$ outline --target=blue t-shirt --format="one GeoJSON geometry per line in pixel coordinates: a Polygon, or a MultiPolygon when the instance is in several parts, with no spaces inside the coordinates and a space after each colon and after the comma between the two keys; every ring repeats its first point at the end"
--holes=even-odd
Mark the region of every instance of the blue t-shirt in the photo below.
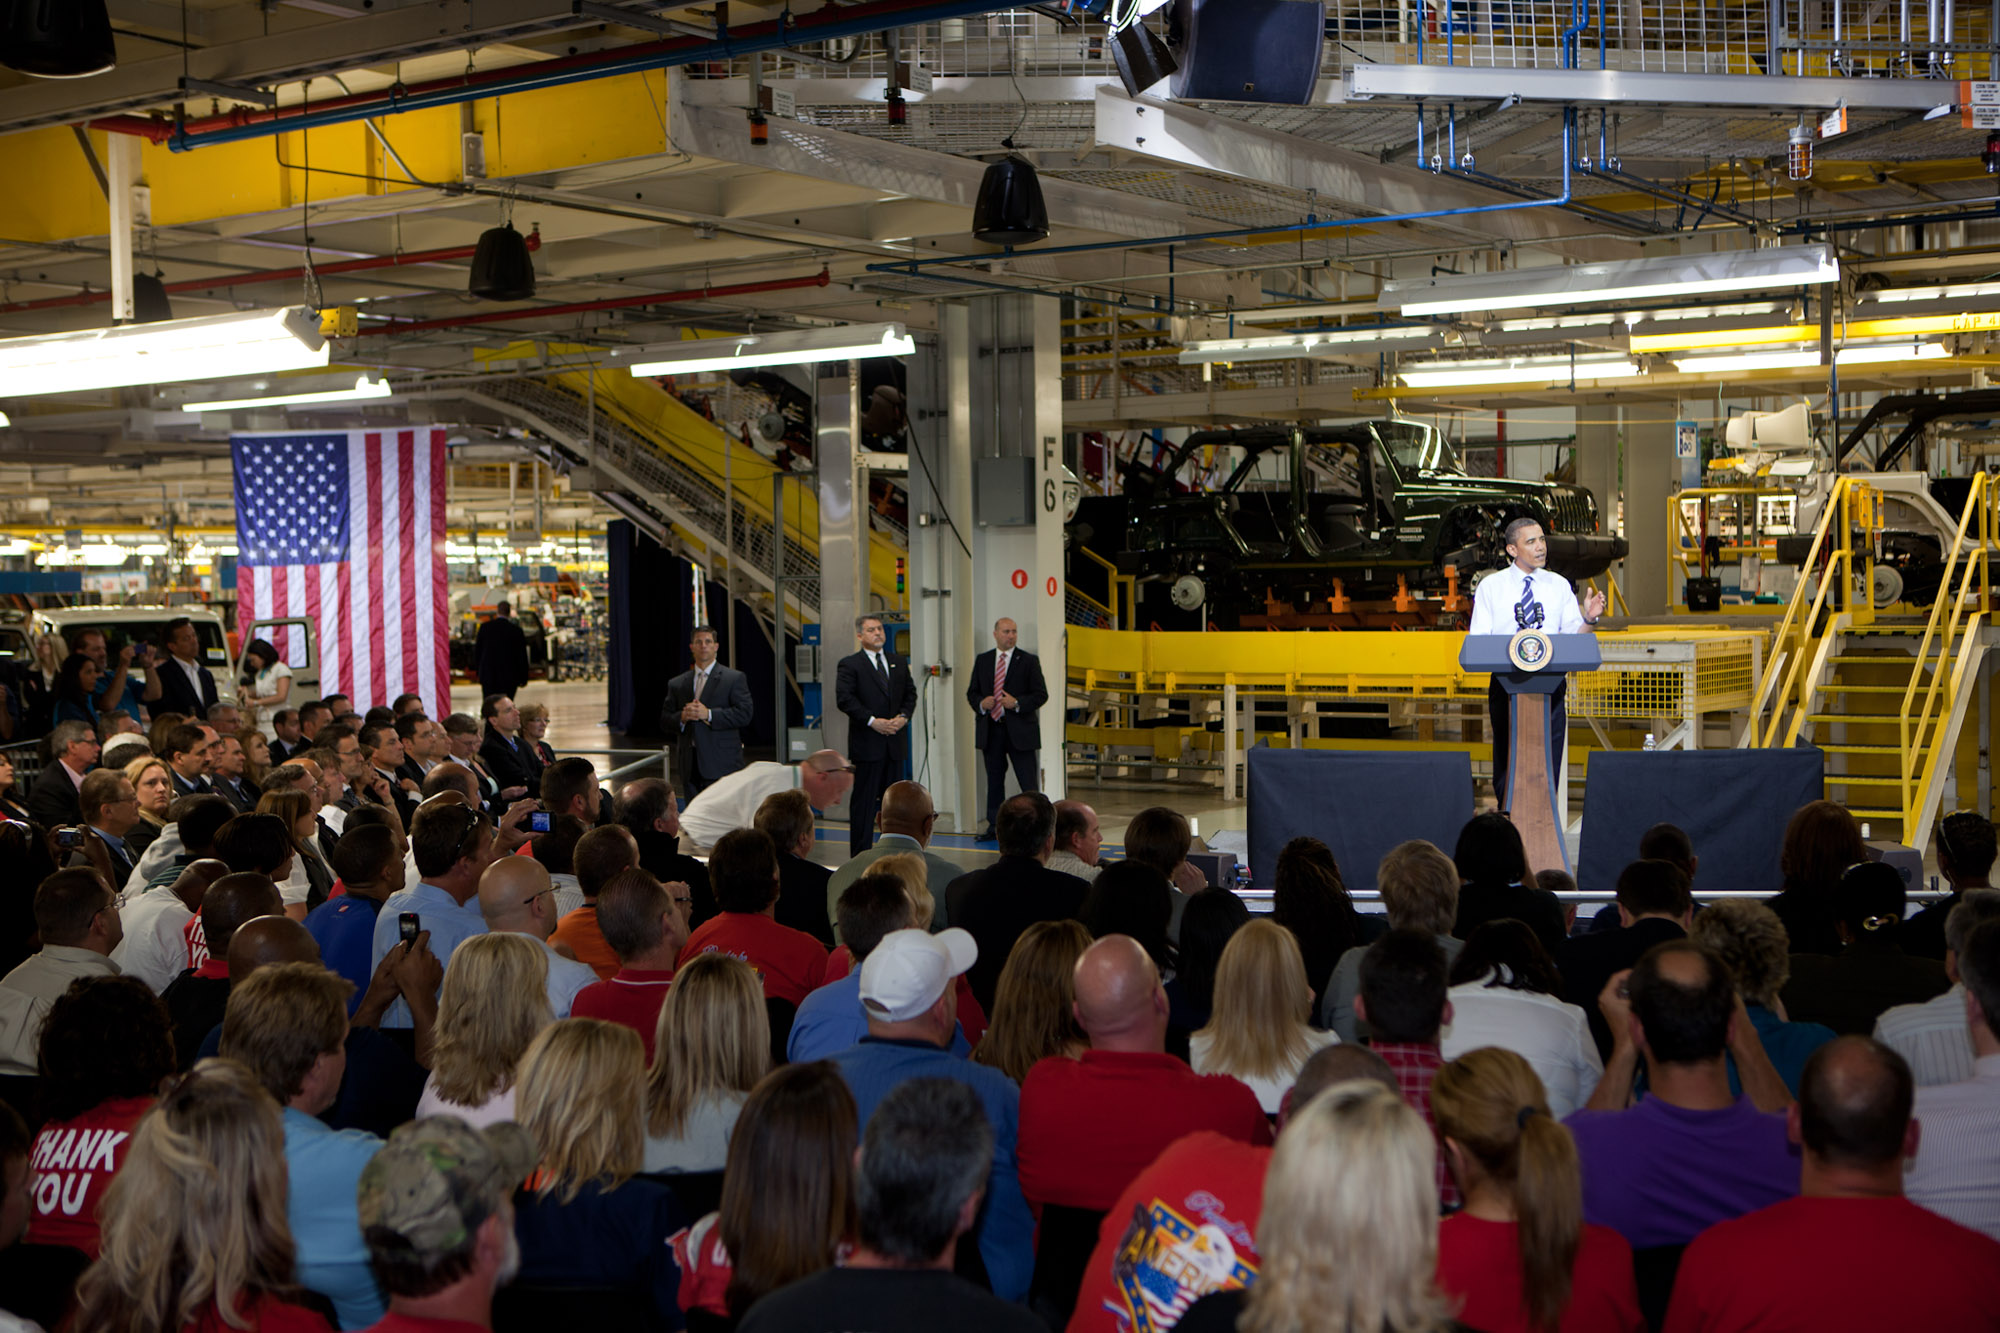
{"type": "MultiPolygon", "coordinates": [[[[866,1014],[859,997],[860,978],[858,965],[845,977],[814,990],[800,1003],[788,1041],[787,1060],[795,1064],[828,1058],[859,1043],[868,1033],[866,1014]]],[[[971,1052],[961,1025],[956,1027],[950,1053],[963,1059],[971,1052]]]]}
{"type": "Polygon", "coordinates": [[[373,938],[377,917],[383,905],[381,901],[348,893],[327,901],[307,915],[303,924],[319,945],[322,961],[329,968],[354,984],[355,990],[348,1000],[349,1017],[354,1014],[373,976],[373,938]]]}
{"type": "Polygon", "coordinates": [[[358,1218],[357,1189],[360,1172],[384,1144],[382,1140],[361,1130],[333,1130],[318,1119],[294,1108],[283,1110],[286,1161],[289,1175],[288,1220],[297,1253],[297,1278],[301,1285],[325,1296],[334,1304],[342,1329],[364,1329],[381,1318],[386,1306],[374,1278],[358,1218]]]}
{"type": "Polygon", "coordinates": [[[115,670],[101,670],[92,694],[93,705],[99,712],[114,708],[124,710],[133,721],[143,725],[145,717],[141,707],[142,702],[139,691],[136,686],[134,673],[128,672],[125,688],[120,700],[108,701],[105,697],[115,670]]]}
{"type": "MultiPolygon", "coordinates": [[[[378,912],[372,937],[368,976],[400,941],[399,916],[407,911],[420,917],[420,929],[430,933],[429,948],[442,965],[448,966],[451,954],[465,940],[488,931],[475,897],[461,905],[444,889],[424,882],[393,893],[378,912]]],[[[407,1004],[399,996],[387,1010],[381,1024],[384,1029],[412,1027],[413,1021],[407,1004]]]]}

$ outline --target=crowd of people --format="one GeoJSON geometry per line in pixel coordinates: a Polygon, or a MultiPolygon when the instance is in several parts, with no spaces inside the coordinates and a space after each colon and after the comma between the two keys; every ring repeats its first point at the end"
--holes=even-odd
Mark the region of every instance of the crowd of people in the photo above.
{"type": "Polygon", "coordinates": [[[1165,806],[1132,817],[1115,861],[1089,806],[1024,792],[992,812],[997,856],[970,870],[934,849],[931,793],[907,780],[880,791],[869,846],[836,867],[814,861],[818,815],[855,781],[843,754],[739,766],[681,804],[659,777],[605,791],[589,761],[551,752],[511,695],[435,722],[413,696],[359,714],[341,697],[287,705],[269,655],[241,698],[105,734],[86,716],[52,723],[43,767],[1,828],[0,1145],[0,1330],[462,1333],[468,1329],[903,1330],[1604,1333],[1905,1327],[2000,1330],[2000,909],[1993,824],[1965,811],[1938,824],[1936,856],[1951,893],[1913,915],[1897,871],[1871,859],[1847,811],[1816,801],[1785,832],[1781,896],[1742,897],[1679,828],[1650,829],[1617,881],[1615,909],[1582,919],[1536,879],[1505,816],[1474,818],[1451,849],[1407,841],[1371,868],[1386,911],[1359,911],[1326,844],[1298,837],[1277,860],[1268,917],[1191,869],[1189,822],[1165,806]]]}

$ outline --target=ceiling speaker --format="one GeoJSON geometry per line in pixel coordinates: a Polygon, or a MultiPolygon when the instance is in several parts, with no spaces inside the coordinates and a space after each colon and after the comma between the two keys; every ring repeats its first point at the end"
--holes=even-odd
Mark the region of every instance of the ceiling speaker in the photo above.
{"type": "Polygon", "coordinates": [[[486,300],[511,302],[529,299],[535,294],[536,282],[531,256],[524,237],[508,223],[485,231],[479,239],[472,264],[468,289],[473,296],[486,300]]]}
{"type": "Polygon", "coordinates": [[[1114,40],[1113,55],[1121,79],[1128,94],[1134,96],[1175,73],[1180,67],[1166,44],[1158,34],[1140,22],[1134,22],[1120,31],[1114,40]]]}
{"type": "Polygon", "coordinates": [[[0,64],[25,74],[50,78],[84,77],[109,71],[116,66],[115,41],[105,0],[0,0],[5,25],[0,27],[0,64]]]}
{"type": "Polygon", "coordinates": [[[133,276],[134,323],[148,323],[165,321],[173,319],[173,313],[166,289],[160,274],[141,274],[133,276]]]}
{"type": "Polygon", "coordinates": [[[975,238],[988,244],[1010,246],[1034,243],[1048,238],[1050,228],[1047,209],[1034,166],[1025,159],[1012,154],[987,168],[976,199],[972,228],[975,238]]]}

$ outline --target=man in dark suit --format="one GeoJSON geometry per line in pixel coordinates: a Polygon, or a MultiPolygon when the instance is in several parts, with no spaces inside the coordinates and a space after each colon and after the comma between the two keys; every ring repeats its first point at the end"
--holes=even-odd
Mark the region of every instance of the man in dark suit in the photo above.
{"type": "Polygon", "coordinates": [[[1080,878],[1046,868],[1054,847],[1055,809],[1043,793],[1023,793],[1003,802],[996,817],[999,858],[992,866],[958,876],[944,891],[951,925],[971,932],[979,948],[979,959],[966,974],[974,995],[990,1013],[1000,973],[1018,936],[1035,922],[1078,917],[1088,885],[1080,878]]]}
{"type": "Polygon", "coordinates": [[[976,715],[976,746],[984,757],[988,786],[984,825],[978,836],[981,840],[992,838],[996,814],[1005,794],[1006,773],[1010,762],[1022,793],[1039,790],[1037,756],[1039,745],[1038,709],[1047,701],[1047,689],[1037,657],[1017,648],[1018,630],[1014,621],[1003,617],[995,622],[993,633],[995,648],[977,656],[965,696],[976,715]]]}
{"type": "Polygon", "coordinates": [[[502,601],[497,604],[494,615],[480,627],[474,644],[474,665],[483,695],[513,696],[529,679],[529,665],[525,632],[512,618],[510,602],[502,601]]]}
{"type": "MultiPolygon", "coordinates": [[[[103,845],[105,857],[111,871],[113,888],[120,888],[131,875],[136,861],[125,842],[125,835],[139,822],[139,809],[133,785],[120,771],[100,767],[86,776],[78,795],[81,821],[93,830],[103,845]]],[[[93,864],[90,854],[80,847],[68,862],[72,866],[93,864]]]]}
{"type": "Polygon", "coordinates": [[[906,730],[916,703],[916,687],[908,665],[886,650],[886,629],[880,616],[863,615],[855,622],[861,650],[839,661],[836,676],[836,706],[850,719],[849,755],[855,771],[853,791],[849,799],[850,855],[858,854],[872,846],[879,800],[889,784],[899,778],[909,751],[906,730]]]}
{"type": "Polygon", "coordinates": [[[190,618],[181,617],[168,622],[161,639],[166,659],[151,668],[150,682],[158,684],[158,696],[148,695],[147,702],[155,716],[162,712],[179,712],[190,718],[206,718],[207,708],[218,700],[214,676],[199,662],[200,646],[198,633],[190,618]]]}
{"type": "Polygon", "coordinates": [[[81,821],[79,790],[85,774],[98,759],[100,748],[93,726],[81,721],[65,721],[52,728],[49,741],[50,759],[37,776],[27,801],[28,812],[45,828],[73,825],[81,821]]]}
{"type": "Polygon", "coordinates": [[[701,624],[691,633],[692,668],[670,680],[660,718],[662,731],[674,739],[673,765],[683,799],[692,800],[704,787],[743,768],[744,758],[740,730],[754,719],[754,707],[746,675],[717,663],[717,636],[711,627],[701,624]]]}
{"type": "Polygon", "coordinates": [[[482,718],[485,728],[479,752],[480,757],[499,786],[499,799],[502,805],[539,790],[541,767],[530,745],[520,736],[520,716],[515,702],[504,694],[489,694],[482,703],[482,718]]]}
{"type": "Polygon", "coordinates": [[[162,743],[161,757],[168,765],[175,798],[210,793],[211,749],[218,737],[212,729],[198,723],[186,722],[171,728],[162,743]]]}
{"type": "Polygon", "coordinates": [[[1637,860],[1621,871],[1615,889],[1621,927],[1565,938],[1554,957],[1565,984],[1562,999],[1583,1009],[1602,1056],[1609,1058],[1614,1036],[1598,1006],[1598,998],[1611,976],[1635,966],[1638,958],[1656,945],[1685,937],[1693,915],[1689,879],[1680,867],[1666,860],[1637,860]]]}

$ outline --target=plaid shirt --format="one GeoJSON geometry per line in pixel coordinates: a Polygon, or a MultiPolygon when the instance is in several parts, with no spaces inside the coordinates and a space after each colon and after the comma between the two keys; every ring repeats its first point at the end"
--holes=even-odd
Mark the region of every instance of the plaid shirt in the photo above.
{"type": "MultiPolygon", "coordinates": [[[[1396,1079],[1398,1090],[1410,1106],[1421,1114],[1436,1136],[1436,1127],[1431,1105],[1431,1083],[1443,1063],[1438,1043],[1374,1043],[1371,1048],[1388,1064],[1396,1079]]],[[[1440,1143],[1435,1165],[1435,1171],[1441,1204],[1445,1210],[1457,1209],[1462,1202],[1460,1193],[1450,1174],[1440,1143]]]]}

